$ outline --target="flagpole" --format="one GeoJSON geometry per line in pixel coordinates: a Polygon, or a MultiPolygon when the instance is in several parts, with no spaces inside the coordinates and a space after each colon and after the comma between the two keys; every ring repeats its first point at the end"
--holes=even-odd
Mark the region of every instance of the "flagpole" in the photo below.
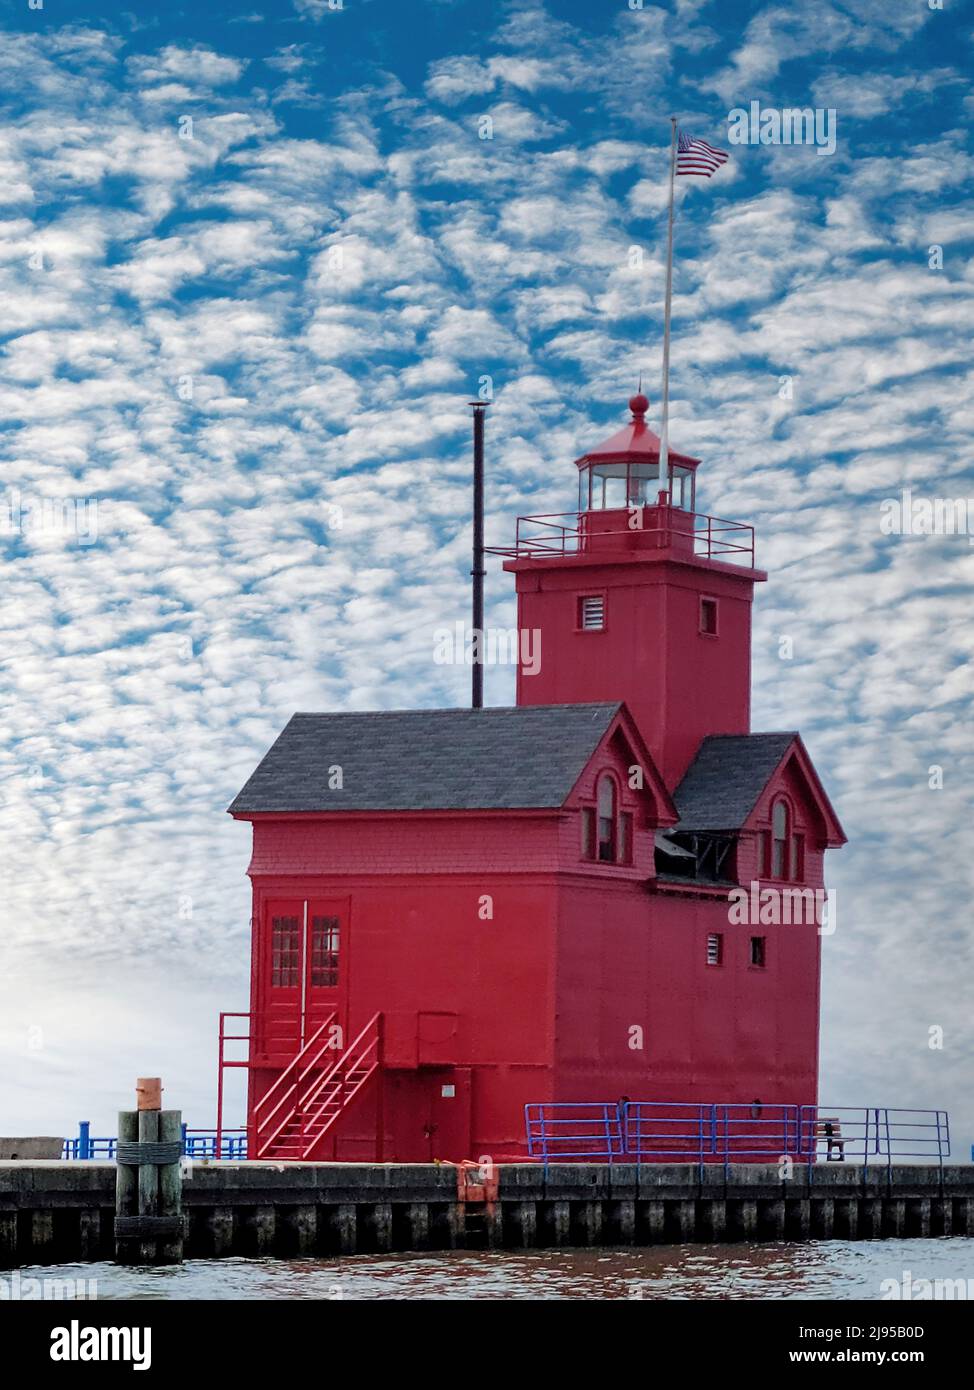
{"type": "Polygon", "coordinates": [[[671,151],[669,185],[669,197],[664,322],[662,385],[662,413],[659,467],[659,490],[665,490],[669,499],[671,485],[668,454],[669,375],[670,335],[672,291],[674,207],[675,172],[677,149],[677,117],[671,117],[671,151]]]}

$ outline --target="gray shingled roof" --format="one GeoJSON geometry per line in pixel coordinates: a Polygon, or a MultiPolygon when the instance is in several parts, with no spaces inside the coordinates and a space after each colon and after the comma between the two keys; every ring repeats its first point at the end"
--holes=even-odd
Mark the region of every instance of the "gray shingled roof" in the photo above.
{"type": "Polygon", "coordinates": [[[681,819],[672,830],[727,831],[739,829],[747,820],[768,781],[797,734],[792,731],[743,735],[713,735],[703,740],[694,760],[674,794],[674,800],[681,819]]]}
{"type": "Polygon", "coordinates": [[[382,810],[555,808],[562,805],[619,709],[620,702],[581,705],[347,713],[295,713],[229,808],[230,813],[382,810]],[[329,769],[336,764],[342,768],[343,789],[329,790],[329,769]]]}

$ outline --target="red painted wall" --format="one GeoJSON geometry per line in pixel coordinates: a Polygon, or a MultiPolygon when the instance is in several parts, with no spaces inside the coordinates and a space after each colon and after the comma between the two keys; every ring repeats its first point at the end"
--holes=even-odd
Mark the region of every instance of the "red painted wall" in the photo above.
{"type": "Polygon", "coordinates": [[[668,551],[618,551],[610,564],[582,558],[509,561],[506,567],[516,572],[519,629],[539,629],[542,633],[540,671],[532,675],[518,668],[517,699],[520,706],[625,699],[670,790],[675,788],[706,734],[749,732],[751,607],[756,572],[689,558],[666,558],[668,551]],[[576,617],[580,595],[605,594],[605,630],[580,631],[576,617]],[[700,598],[717,598],[719,625],[717,637],[700,633],[700,598]]]}
{"type": "MultiPolygon", "coordinates": [[[[815,1103],[817,1086],[820,937],[815,926],[731,923],[726,892],[654,883],[652,829],[638,829],[633,867],[589,865],[581,857],[576,812],[564,816],[561,835],[563,876],[558,902],[554,1092],[559,1100],[597,1101],[628,1096],[632,1099],[815,1103]],[[750,966],[750,936],[766,938],[766,967],[750,966]],[[707,936],[723,935],[722,964],[707,965],[707,936]]],[[[771,805],[783,793],[791,809],[793,830],[806,835],[805,885],[821,888],[825,845],[808,790],[800,775],[786,764],[754,809],[753,830],[740,838],[736,869],[741,882],[770,886],[760,875],[757,834],[770,826],[771,805]]],[[[613,748],[594,760],[576,789],[575,803],[590,798],[602,769],[612,768],[623,780],[628,760],[613,748]]],[[[638,810],[638,799],[623,784],[623,809],[638,810]]]]}
{"type": "Polygon", "coordinates": [[[639,1100],[814,1103],[816,1095],[819,938],[814,927],[730,925],[726,900],[642,890],[630,883],[612,888],[578,885],[560,901],[557,967],[557,1022],[554,1087],[559,1099],[592,1101],[626,1096],[639,1100]],[[767,938],[766,967],[749,965],[750,935],[767,938]],[[712,932],[723,935],[722,964],[707,965],[707,936],[712,932]]]}
{"type": "MultiPolygon", "coordinates": [[[[340,991],[347,1000],[346,1037],[349,1041],[377,1010],[385,1015],[384,1158],[416,1162],[517,1150],[523,1143],[523,1104],[550,1098],[554,1007],[554,938],[559,832],[558,814],[520,816],[463,814],[438,820],[438,833],[431,832],[429,815],[256,821],[253,860],[255,941],[251,1010],[259,1037],[269,992],[264,939],[269,929],[267,905],[285,898],[348,899],[340,962],[340,991]],[[491,918],[482,918],[484,896],[490,897],[491,918]],[[443,1097],[442,1085],[454,1086],[454,1097],[443,1097]]],[[[363,1097],[337,1132],[334,1158],[375,1158],[376,1096],[363,1097]]],[[[280,1071],[256,1050],[251,1105],[280,1071]]]]}

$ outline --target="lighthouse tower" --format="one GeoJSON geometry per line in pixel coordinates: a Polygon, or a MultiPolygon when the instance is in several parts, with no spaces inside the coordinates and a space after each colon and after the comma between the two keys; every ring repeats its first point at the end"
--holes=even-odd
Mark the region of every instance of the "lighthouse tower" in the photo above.
{"type": "Polygon", "coordinates": [[[638,393],[629,402],[631,417],[623,429],[578,459],[578,518],[539,518],[535,527],[522,526],[514,555],[503,566],[516,575],[519,628],[541,632],[541,669],[518,670],[517,701],[520,706],[625,699],[670,790],[676,788],[706,734],[746,734],[750,727],[751,608],[754,584],[768,577],[753,567],[753,528],[695,514],[697,459],[669,452],[669,479],[660,479],[660,439],[647,425],[648,398],[638,393]]]}

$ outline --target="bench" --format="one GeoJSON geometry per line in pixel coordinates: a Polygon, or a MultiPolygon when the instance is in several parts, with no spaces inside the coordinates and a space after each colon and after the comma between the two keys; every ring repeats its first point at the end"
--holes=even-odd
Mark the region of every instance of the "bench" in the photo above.
{"type": "Polygon", "coordinates": [[[819,1140],[824,1140],[827,1145],[826,1161],[833,1161],[833,1149],[838,1150],[838,1161],[844,1161],[844,1149],[845,1141],[842,1136],[840,1121],[835,1117],[822,1117],[815,1122],[814,1135],[816,1146],[819,1140]]]}

